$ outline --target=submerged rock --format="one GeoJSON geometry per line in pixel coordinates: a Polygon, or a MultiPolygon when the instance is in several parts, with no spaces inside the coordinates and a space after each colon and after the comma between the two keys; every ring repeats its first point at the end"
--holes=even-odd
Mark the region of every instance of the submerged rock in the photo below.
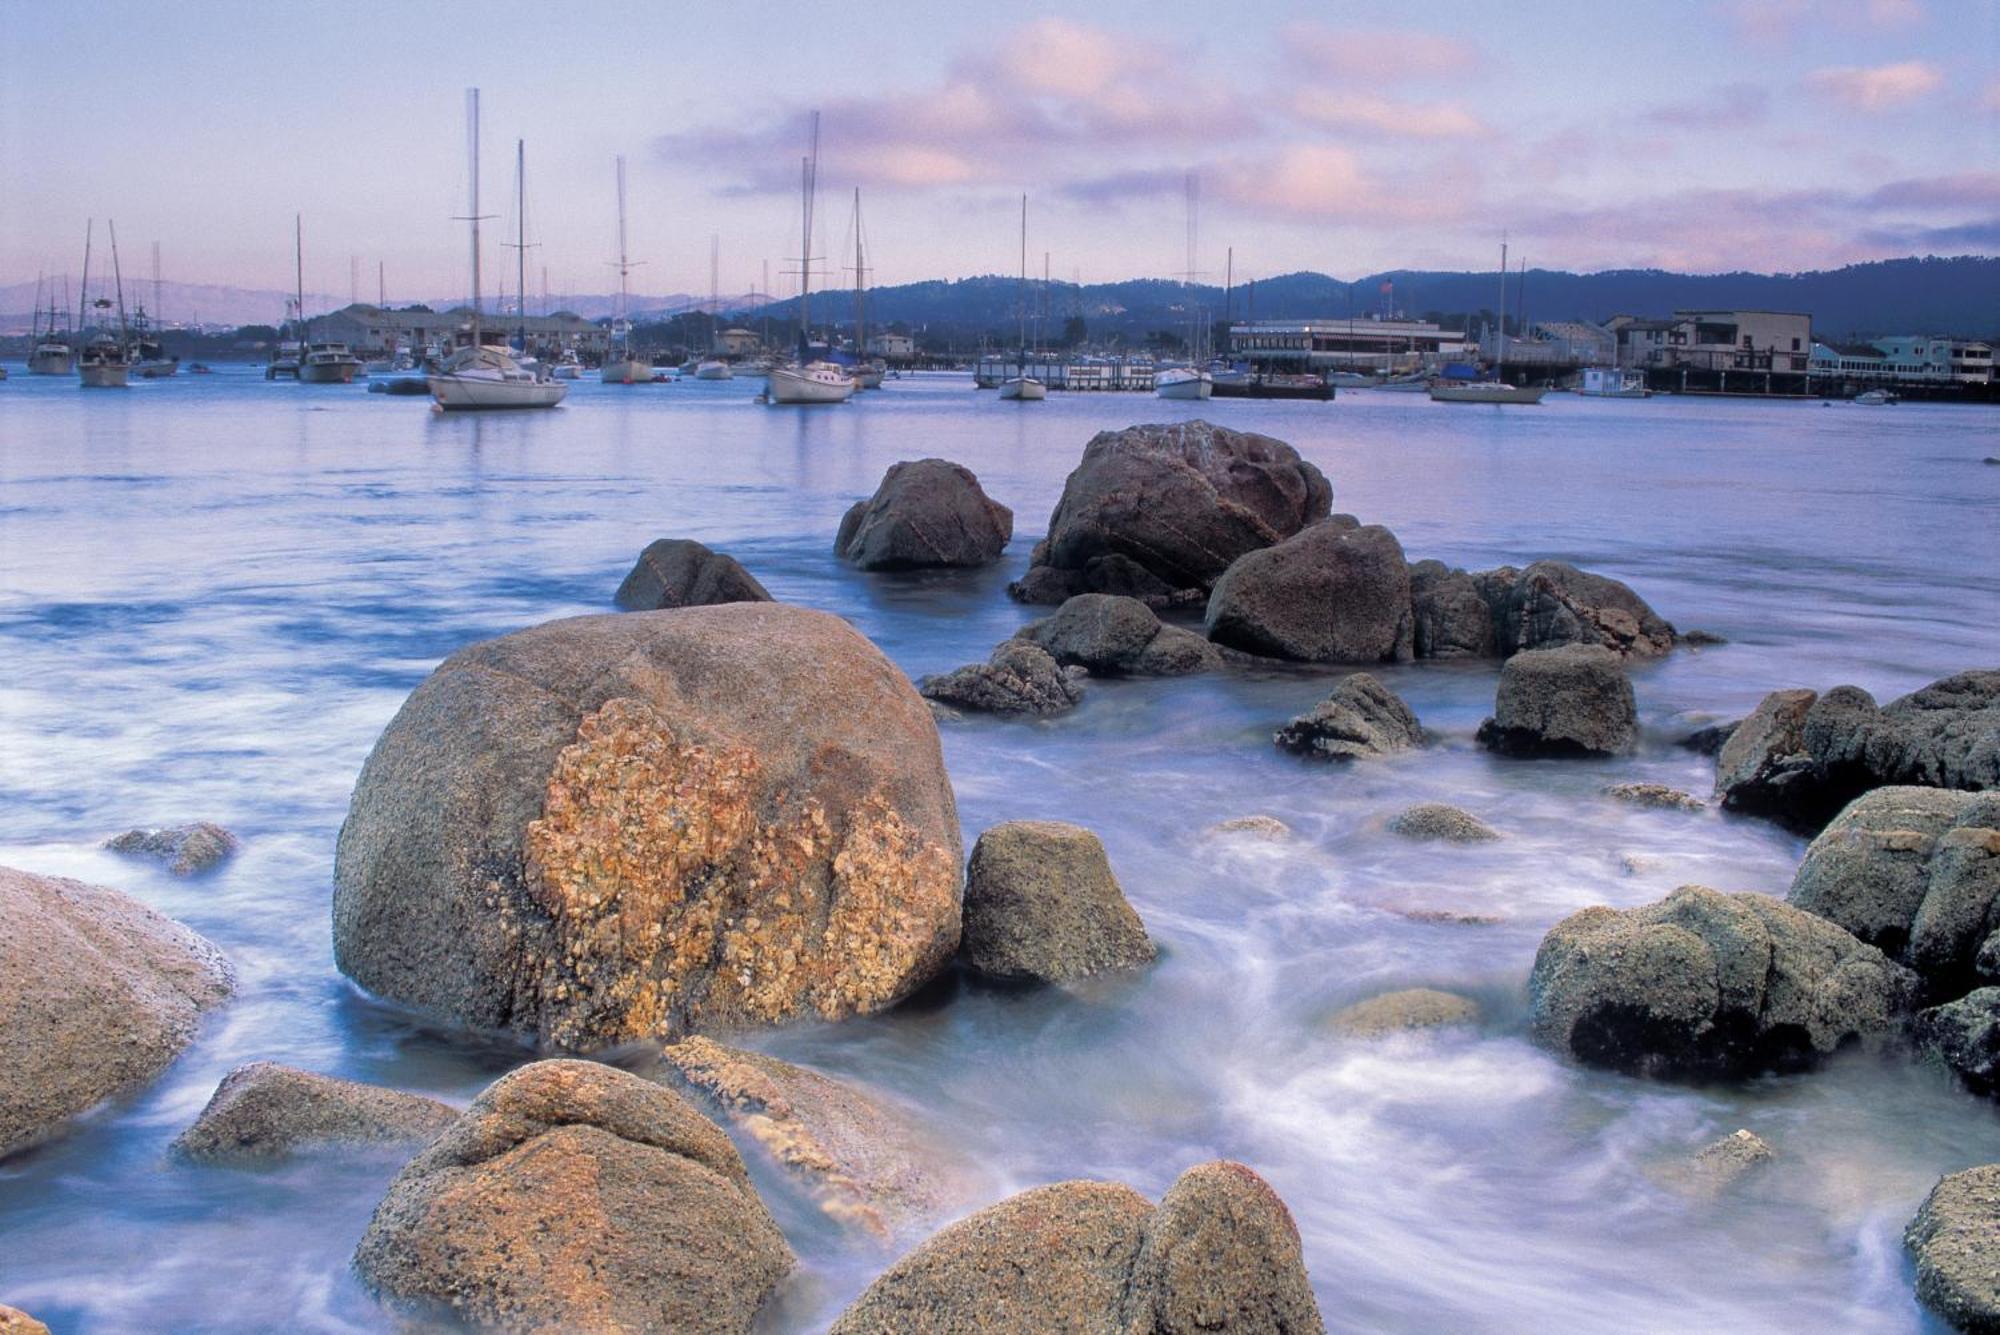
{"type": "Polygon", "coordinates": [[[197,822],[173,827],[133,829],[108,840],[103,847],[121,855],[155,861],[177,876],[189,877],[211,869],[234,855],[241,845],[237,837],[222,826],[209,822],[197,822]]]}
{"type": "Polygon", "coordinates": [[[1011,821],[987,829],[975,843],[966,878],[961,958],[973,970],[998,979],[1059,982],[1150,964],[1157,954],[1140,918],[1125,899],[1098,836],[1079,826],[1053,821],[1011,821]]]}
{"type": "Polygon", "coordinates": [[[1674,745],[1701,755],[1714,756],[1725,746],[1743,721],[1736,720],[1702,726],[1676,739],[1674,745]]]}
{"type": "Polygon", "coordinates": [[[1746,1129],[1740,1129],[1705,1146],[1693,1156],[1681,1178],[1681,1185],[1694,1194],[1714,1197],[1730,1190],[1776,1158],[1775,1153],[1765,1141],[1746,1129]]]}
{"type": "Polygon", "coordinates": [[[869,571],[983,566],[998,560],[1013,532],[1013,511],[986,496],[973,472],[948,460],[932,458],[896,463],[889,468],[873,497],[852,507],[842,520],[835,545],[836,554],[869,571]]]}
{"type": "Polygon", "coordinates": [[[1274,841],[1286,840],[1292,837],[1293,831],[1285,822],[1269,815],[1258,814],[1227,819],[1210,827],[1210,833],[1227,834],[1239,834],[1274,841]]]}
{"type": "Polygon", "coordinates": [[[1428,1030],[1476,1023],[1481,1015],[1477,1003],[1460,995],[1428,988],[1418,988],[1386,993],[1345,1007],[1329,1018],[1328,1026],[1336,1032],[1355,1038],[1376,1038],[1398,1033],[1428,1030]]]}
{"type": "Polygon", "coordinates": [[[1475,816],[1457,807],[1441,803],[1422,803],[1408,808],[1390,819],[1386,827],[1392,832],[1414,840],[1471,843],[1495,840],[1501,837],[1498,832],[1475,816]]]}
{"type": "Polygon", "coordinates": [[[1253,1331],[1308,1335],[1325,1329],[1306,1274],[1297,1228],[1281,1199],[1255,1172],[1240,1164],[1222,1161],[1193,1166],[1179,1178],[1156,1208],[1126,1186],[1078,1180],[1037,1188],[1007,1199],[944,1229],[881,1275],[831,1328],[833,1335],[975,1330],[998,1335],[1037,1335],[1054,1330],[1144,1332],[1253,1331]]]}
{"type": "Polygon", "coordinates": [[[1162,603],[1205,594],[1230,563],[1243,554],[1281,541],[1330,513],[1331,488],[1320,471],[1284,442],[1199,421],[1145,425],[1100,433],[1089,442],[1052,515],[1047,539],[1037,546],[1028,576],[1009,589],[1018,599],[1058,601],[1079,592],[1129,593],[1162,603]]]}
{"type": "Polygon", "coordinates": [[[1599,756],[1623,754],[1636,749],[1638,734],[1637,711],[1631,686],[1618,655],[1597,645],[1572,644],[1561,648],[1519,652],[1502,665],[1494,716],[1481,725],[1478,736],[1482,745],[1501,754],[1519,756],[1599,756]]]}
{"type": "Polygon", "coordinates": [[[232,973],[210,942],[115,890],[0,866],[0,1053],[6,1080],[0,1087],[0,1159],[31,1145],[102,1100],[153,1080],[189,1045],[203,1013],[221,1003],[233,991],[232,973]]]}
{"type": "Polygon", "coordinates": [[[1094,675],[1127,676],[1180,676],[1221,667],[1221,656],[1211,643],[1187,630],[1165,625],[1151,608],[1136,598],[1095,593],[1069,597],[1053,616],[1033,623],[1019,631],[1014,638],[1038,645],[1064,666],[1081,666],[1094,675]]]}
{"type": "Polygon", "coordinates": [[[914,991],[946,965],[958,941],[959,832],[932,714],[901,672],[840,618],[783,604],[741,603],[674,611],[571,618],[473,645],[451,656],[410,696],[366,761],[335,858],[334,945],[341,970],[370,990],[463,1025],[531,1034],[579,1050],[712,1026],[751,1026],[880,1010],[914,991]]]}
{"type": "Polygon", "coordinates": [[[1904,1233],[1904,1243],[1915,1261],[1917,1298],[1956,1330],[1988,1335],[2000,1331],[2000,1164],[1991,1164],[1944,1176],[1932,1190],[1904,1233]]]}
{"type": "Polygon", "coordinates": [[[1342,663],[1401,662],[1414,657],[1410,577],[1401,546],[1388,528],[1357,525],[1350,517],[1340,516],[1314,524],[1284,541],[1240,556],[1217,580],[1205,611],[1209,639],[1247,652],[1294,661],[1342,663]]]}
{"type": "Polygon", "coordinates": [[[2000,794],[1975,794],[1914,787],[1879,788],[1857,799],[1813,841],[1800,865],[1787,898],[1791,904],[1834,922],[1918,972],[1931,996],[1942,999],[1958,995],[1982,981],[2000,981],[2000,794]]]}
{"type": "Polygon", "coordinates": [[[733,1125],[765,1148],[779,1164],[800,1179],[826,1215],[884,1238],[940,1211],[949,1196],[942,1154],[923,1131],[905,1117],[851,1085],[762,1054],[740,1050],[698,1036],[664,1048],[663,1062],[676,1077],[714,1101],[733,1125]]]}
{"type": "Polygon", "coordinates": [[[1912,1037],[1918,1048],[1953,1071],[1972,1091],[1992,1096],[2000,1093],[2000,987],[1981,987],[1952,1002],[1919,1012],[1912,1026],[1912,1037]]]}
{"type": "Polygon", "coordinates": [[[1684,886],[1660,903],[1630,910],[1589,908],[1558,922],[1541,943],[1529,981],[1531,1034],[1538,1042],[1586,1064],[1663,1078],[1721,1076],[1803,1068],[1850,1042],[1879,1040],[1899,1028],[1916,994],[1916,977],[1838,926],[1769,897],[1684,886]]]}
{"type": "Polygon", "coordinates": [[[617,590],[613,602],[626,611],[646,611],[741,602],[773,602],[771,594],[732,557],[714,551],[697,541],[682,539],[659,539],[649,544],[617,590]]]}
{"type": "Polygon", "coordinates": [[[196,1161],[277,1158],[310,1148],[427,1143],[459,1117],[457,1110],[435,1099],[295,1069],[264,1060],[239,1067],[224,1078],[198,1119],[173,1142],[174,1152],[196,1161]]]}
{"type": "Polygon", "coordinates": [[[1626,783],[1607,786],[1603,791],[1609,797],[1643,807],[1698,812],[1706,809],[1706,804],[1701,800],[1683,791],[1662,785],[1650,783],[1626,783]]]}
{"type": "Polygon", "coordinates": [[[1025,641],[1009,640],[996,647],[986,664],[969,664],[946,673],[924,678],[917,687],[924,698],[956,708],[1007,715],[1049,716],[1074,708],[1083,698],[1088,673],[1080,667],[1063,667],[1046,650],[1025,641]]]}
{"type": "Polygon", "coordinates": [[[1292,719],[1274,734],[1274,743],[1282,750],[1317,759],[1342,761],[1378,757],[1423,746],[1427,738],[1416,716],[1400,698],[1370,674],[1356,673],[1343,678],[1333,691],[1311,710],[1292,719]]]}
{"type": "Polygon", "coordinates": [[[739,1155],[724,1133],[674,1092],[626,1073],[587,1061],[533,1062],[500,1079],[391,1183],[355,1253],[354,1266],[371,1289],[400,1302],[443,1305],[468,1324],[506,1328],[748,1332],[766,1296],[793,1266],[793,1254],[751,1185],[739,1155]]]}

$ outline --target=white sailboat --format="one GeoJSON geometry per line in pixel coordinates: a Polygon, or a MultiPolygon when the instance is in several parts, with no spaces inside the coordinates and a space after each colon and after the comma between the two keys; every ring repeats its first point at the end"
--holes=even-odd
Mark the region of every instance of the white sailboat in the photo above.
{"type": "Polygon", "coordinates": [[[600,369],[602,383],[629,385],[651,383],[653,376],[652,364],[635,356],[632,347],[632,325],[628,315],[629,289],[629,272],[636,266],[629,261],[627,243],[625,159],[621,154],[616,159],[619,257],[616,263],[619,277],[619,290],[605,357],[600,369]]]}
{"type": "Polygon", "coordinates": [[[1198,179],[1190,172],[1185,181],[1186,215],[1186,267],[1183,285],[1183,294],[1189,317],[1189,365],[1164,368],[1155,375],[1154,384],[1155,395],[1163,399],[1185,401],[1205,401],[1212,397],[1214,386],[1212,375],[1202,368],[1206,360],[1203,355],[1201,321],[1194,299],[1193,286],[1196,275],[1198,179]]]}
{"type": "Polygon", "coordinates": [[[1026,373],[1027,338],[1026,283],[1027,196],[1023,194],[1021,209],[1020,254],[1020,285],[1017,291],[1017,315],[1019,321],[1017,375],[1003,380],[999,386],[998,397],[1005,401],[1032,402],[1046,400],[1048,390],[1045,382],[1026,373]]]}
{"type": "Polygon", "coordinates": [[[710,352],[708,356],[697,361],[693,375],[696,379],[710,381],[726,381],[734,378],[733,369],[728,361],[717,353],[718,331],[717,311],[719,307],[719,235],[711,234],[711,294],[708,310],[710,333],[710,352]]]}
{"type": "Polygon", "coordinates": [[[798,361],[770,369],[766,398],[771,404],[800,405],[843,403],[852,397],[856,387],[851,373],[844,368],[822,360],[806,360],[809,356],[810,307],[809,303],[812,260],[812,231],[820,118],[816,110],[811,117],[810,153],[802,160],[802,245],[798,332],[798,361]]]}
{"type": "Polygon", "coordinates": [[[426,378],[437,410],[523,408],[549,408],[561,403],[568,391],[567,383],[527,370],[503,349],[484,345],[481,336],[480,283],[479,132],[478,89],[467,90],[471,151],[471,207],[468,214],[471,233],[471,342],[448,359],[440,372],[426,378]]]}
{"type": "Polygon", "coordinates": [[[38,275],[38,283],[31,350],[27,362],[28,372],[32,375],[68,375],[74,366],[75,354],[72,334],[66,329],[59,334],[57,327],[58,308],[52,279],[49,284],[46,328],[42,323],[43,314],[41,280],[38,275]]]}
{"type": "Polygon", "coordinates": [[[1493,379],[1456,382],[1440,379],[1431,381],[1428,392],[1434,402],[1484,404],[1539,404],[1547,390],[1543,386],[1514,386],[1504,379],[1507,244],[1503,236],[1501,248],[1500,299],[1496,323],[1495,375],[1493,379]]]}
{"type": "Polygon", "coordinates": [[[865,265],[860,189],[857,185],[854,191],[853,226],[855,245],[855,327],[854,344],[856,363],[854,370],[855,385],[861,390],[880,389],[887,370],[886,362],[869,356],[867,343],[865,298],[868,271],[865,265]]]}
{"type": "MultiPolygon", "coordinates": [[[[129,344],[115,236],[115,223],[108,223],[113,257],[115,290],[117,294],[118,332],[114,335],[100,323],[98,332],[85,340],[77,366],[80,388],[112,388],[128,386],[130,369],[129,344]]],[[[82,300],[97,311],[100,322],[108,318],[114,303],[101,296],[91,303],[88,292],[93,223],[87,223],[87,231],[82,300]]],[[[87,331],[90,323],[80,310],[79,327],[87,331]]]]}

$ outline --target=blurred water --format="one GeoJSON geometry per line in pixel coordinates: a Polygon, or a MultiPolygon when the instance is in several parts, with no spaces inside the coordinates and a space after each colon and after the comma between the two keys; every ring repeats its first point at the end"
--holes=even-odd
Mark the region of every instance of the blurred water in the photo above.
{"type": "MultiPolygon", "coordinates": [[[[1999,419],[1973,408],[1553,397],[1538,411],[1434,405],[1419,396],[1346,393],[1337,402],[1185,405],[1115,394],[1006,405],[952,377],[909,378],[836,410],[761,409],[751,380],[626,389],[582,383],[556,413],[439,418],[420,402],[223,371],[113,393],[15,374],[0,400],[0,862],[122,887],[216,940],[237,965],[243,991],[163,1080],[86,1118],[72,1135],[0,1166],[0,1296],[66,1330],[373,1330],[388,1323],[346,1267],[394,1158],[245,1171],[176,1167],[163,1150],[235,1064],[265,1057],[462,1101],[526,1054],[421,1025],[354,992],[331,967],[330,853],[359,764],[402,698],[441,657],[469,641],[562,615],[601,610],[640,547],[657,536],[692,536],[737,555],[778,597],[844,614],[914,676],[977,659],[1034,614],[1005,598],[1084,443],[1095,430],[1200,414],[1288,439],[1333,479],[1336,508],[1394,528],[1410,553],[1474,567],[1559,556],[1629,581],[1669,619],[1731,640],[1636,672],[1647,748],[1619,763],[1495,762],[1470,742],[1494,690],[1493,665],[1417,665],[1381,673],[1444,740],[1425,754],[1345,770],[1308,767],[1269,746],[1271,727],[1320,698],[1334,674],[1278,671],[1171,682],[1097,682],[1076,714],[1040,724],[972,719],[943,729],[967,836],[1009,817],[1065,817],[1096,828],[1164,956],[1145,977],[1065,994],[959,988],[883,1017],[769,1035],[769,1050],[865,1081],[914,1109],[962,1153],[984,1199],[1066,1176],[1114,1177],[1156,1195],[1189,1163],[1226,1155],[1258,1167],[1291,1203],[1329,1324],[1367,1330],[1919,1329],[1897,1234],[1937,1174],[2000,1157],[1994,1111],[1905,1061],[1852,1058],[1814,1075],[1703,1089],[1660,1086],[1566,1068],[1522,1041],[1522,985],[1541,933],[1575,907],[1652,901],[1683,882],[1783,893],[1802,844],[1760,823],[1631,809],[1599,795],[1606,782],[1647,779],[1706,793],[1711,764],[1667,744],[1692,723],[1739,714],[1775,686],[1859,683],[1886,699],[1953,670],[2000,662],[2000,512],[1999,419]],[[1017,514],[1017,538],[999,569],[941,576],[869,577],[831,558],[836,520],[895,460],[929,455],[962,461],[1017,514]],[[1477,1033],[1367,1045],[1329,1035],[1325,1016],[1378,990],[1424,984],[1467,991],[1488,1010],[1477,1033]],[[123,827],[217,819],[246,840],[222,873],[189,885],[97,850],[123,827]],[[1751,1194],[1703,1204],[1663,1187],[1661,1169],[1739,1125],[1772,1141],[1782,1156],[1751,1194]],[[1508,836],[1475,849],[1411,845],[1381,830],[1387,815],[1423,799],[1468,806],[1508,836]],[[1261,811],[1294,828],[1287,844],[1205,832],[1216,821],[1261,811]]],[[[753,1172],[803,1262],[771,1326],[819,1327],[892,1257],[833,1228],[752,1152],[753,1172]]]]}

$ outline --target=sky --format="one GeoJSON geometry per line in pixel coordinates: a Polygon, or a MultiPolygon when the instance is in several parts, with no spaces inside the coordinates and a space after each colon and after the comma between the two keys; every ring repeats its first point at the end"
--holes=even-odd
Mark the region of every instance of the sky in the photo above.
{"type": "Polygon", "coordinates": [[[707,292],[713,236],[722,292],[791,291],[800,250],[798,182],[810,111],[822,115],[816,255],[829,270],[852,264],[852,190],[861,188],[871,281],[882,284],[1017,270],[1021,196],[1028,195],[1030,269],[1090,283],[1186,270],[1188,176],[1198,183],[1196,271],[1210,283],[1309,269],[1351,278],[1387,268],[1491,269],[1504,232],[1515,256],[1541,268],[1797,271],[1910,254],[2000,254],[2000,5],[1991,0],[1722,0],[1650,5],[1238,3],[791,6],[771,3],[628,5],[619,10],[490,0],[477,4],[6,3],[0,54],[0,285],[81,269],[86,219],[115,219],[126,272],[145,275],[155,241],[169,280],[280,289],[292,286],[294,214],[302,216],[307,290],[373,298],[378,264],[391,302],[462,295],[468,284],[465,88],[481,88],[487,291],[512,263],[514,141],[526,140],[530,291],[601,292],[616,289],[615,156],[627,157],[633,290],[707,292]]]}

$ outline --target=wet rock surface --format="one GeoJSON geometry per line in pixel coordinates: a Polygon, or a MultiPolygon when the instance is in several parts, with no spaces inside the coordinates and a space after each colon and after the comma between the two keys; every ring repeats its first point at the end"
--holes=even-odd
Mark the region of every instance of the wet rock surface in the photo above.
{"type": "Polygon", "coordinates": [[[1017,981],[1060,982],[1149,965],[1158,953],[1113,874],[1101,841],[1087,829],[1059,821],[1014,821],[988,828],[976,841],[967,872],[960,957],[968,967],[989,977],[1017,981]]]}
{"type": "Polygon", "coordinates": [[[1706,809],[1706,803],[1686,792],[1663,785],[1648,783],[1626,783],[1607,786],[1604,790],[1605,795],[1619,801],[1638,806],[1656,809],[1698,812],[1706,809]]]}
{"type": "Polygon", "coordinates": [[[373,1290],[418,1312],[436,1306],[475,1326],[506,1328],[748,1332],[764,1299],[793,1265],[792,1252],[752,1188],[738,1153],[722,1131],[678,1095],[652,1082],[594,1063],[556,1059],[523,1066],[489,1087],[441,1137],[400,1172],[377,1209],[354,1256],[355,1269],[373,1290]]]}
{"type": "Polygon", "coordinates": [[[1401,698],[1370,674],[1356,673],[1342,679],[1335,689],[1311,710],[1292,719],[1274,734],[1274,744],[1283,750],[1314,759],[1344,761],[1379,757],[1423,746],[1427,737],[1417,718],[1401,698]]]}
{"type": "Polygon", "coordinates": [[[1387,528],[1361,525],[1342,515],[1313,525],[1284,541],[1243,555],[1218,578],[1207,604],[1205,623],[1210,640],[1251,653],[1294,661],[1340,663],[1403,662],[1414,657],[1410,578],[1401,545],[1387,528]]]}
{"type": "Polygon", "coordinates": [[[1480,1016],[1479,1006],[1467,997],[1435,989],[1417,988],[1386,993],[1345,1007],[1329,1018],[1327,1026],[1337,1033],[1356,1038],[1377,1038],[1399,1033],[1417,1032],[1477,1023],[1480,1016]]]}
{"type": "Polygon", "coordinates": [[[1917,1298],[1956,1330],[1988,1335],[2000,1330],[2000,1164],[1990,1164],[1951,1174],[1938,1181],[1905,1231],[1904,1242],[1915,1263],[1917,1298]]]}
{"type": "Polygon", "coordinates": [[[835,554],[866,570],[886,571],[984,566],[998,560],[1013,532],[1013,511],[988,497],[971,470],[942,458],[898,462],[889,468],[873,496],[851,508],[841,522],[835,545],[835,554]]]}
{"type": "Polygon", "coordinates": [[[1223,662],[1216,648],[1194,632],[1164,624],[1152,609],[1136,598],[1104,594],[1083,594],[1067,599],[1053,616],[1026,626],[1014,638],[1039,646],[1063,666],[1079,666],[1099,676],[1179,676],[1219,668],[1223,662]]]}
{"type": "Polygon", "coordinates": [[[1065,667],[1039,645],[1012,639],[997,646],[986,663],[972,664],[923,679],[918,688],[923,697],[954,708],[1003,715],[1048,716],[1074,709],[1083,699],[1088,672],[1080,667],[1065,667]]]}
{"type": "Polygon", "coordinates": [[[1733,1190],[1775,1159],[1777,1155],[1766,1142],[1746,1129],[1740,1129],[1703,1147],[1688,1162],[1683,1173],[1677,1175],[1677,1184],[1692,1195],[1714,1197],[1733,1190]]]}
{"type": "Polygon", "coordinates": [[[427,1143],[459,1117],[457,1110],[435,1099],[300,1070],[269,1061],[243,1065],[224,1078],[198,1119],[173,1142],[173,1151],[190,1160],[212,1162],[275,1159],[308,1150],[427,1143]]]}
{"type": "Polygon", "coordinates": [[[523,1032],[576,1050],[720,1025],[768,1025],[803,1016],[831,1019],[892,1005],[944,968],[958,940],[959,841],[955,806],[930,711],[901,672],[840,618],[783,604],[741,603],[664,612],[572,618],[475,644],[449,657],[408,699],[367,759],[340,837],[335,861],[334,942],[341,970],[368,989],[458,1024],[523,1032]]]}
{"type": "Polygon", "coordinates": [[[1455,658],[1507,657],[1518,652],[1576,644],[1601,646],[1628,658],[1651,658],[1669,653],[1678,639],[1673,628],[1624,583],[1556,560],[1537,561],[1524,569],[1505,566],[1480,573],[1451,568],[1438,561],[1425,559],[1410,566],[1414,650],[1418,657],[1455,658]]]}
{"type": "Polygon", "coordinates": [[[1479,728],[1479,741],[1490,750],[1513,756],[1602,756],[1624,754],[1636,749],[1638,734],[1636,702],[1618,654],[1597,645],[1573,644],[1561,648],[1518,652],[1502,666],[1493,716],[1479,728]]]}
{"type": "Polygon", "coordinates": [[[2000,1092],[2000,987],[1982,987],[1946,1004],[1919,1011],[1912,1026],[1912,1040],[1923,1053],[1952,1070],[1972,1091],[1992,1096],[2000,1092]]]}
{"type": "Polygon", "coordinates": [[[1386,827],[1392,832],[1412,840],[1474,843],[1495,840],[1501,837],[1498,832],[1477,817],[1457,807],[1440,803],[1422,803],[1406,809],[1390,819],[1386,827]]]}
{"type": "Polygon", "coordinates": [[[224,1002],[234,987],[231,971],[212,943],[116,890],[0,867],[0,1063],[8,1075],[0,1093],[0,1159],[55,1132],[67,1119],[158,1076],[194,1039],[202,1014],[224,1002]]]}
{"type": "Polygon", "coordinates": [[[134,829],[109,839],[103,847],[115,853],[160,864],[175,876],[193,876],[212,869],[233,856],[241,846],[237,837],[222,826],[209,822],[196,822],[180,826],[134,829]]]}
{"type": "Polygon", "coordinates": [[[1834,924],[1766,896],[1684,886],[1660,903],[1628,910],[1589,908],[1558,922],[1541,943],[1530,978],[1530,1028],[1535,1041],[1588,1065],[1669,1078],[1724,1076],[1804,1068],[1849,1043],[1883,1040],[1900,1027],[1916,995],[1916,976],[1834,924]]]}
{"type": "Polygon", "coordinates": [[[716,552],[696,541],[684,539],[658,539],[647,546],[614,595],[615,604],[626,611],[648,611],[739,602],[773,602],[768,591],[735,558],[716,552]]]}
{"type": "Polygon", "coordinates": [[[45,1324],[24,1312],[12,1307],[0,1303],[0,1335],[49,1335],[49,1329],[45,1324]]]}

